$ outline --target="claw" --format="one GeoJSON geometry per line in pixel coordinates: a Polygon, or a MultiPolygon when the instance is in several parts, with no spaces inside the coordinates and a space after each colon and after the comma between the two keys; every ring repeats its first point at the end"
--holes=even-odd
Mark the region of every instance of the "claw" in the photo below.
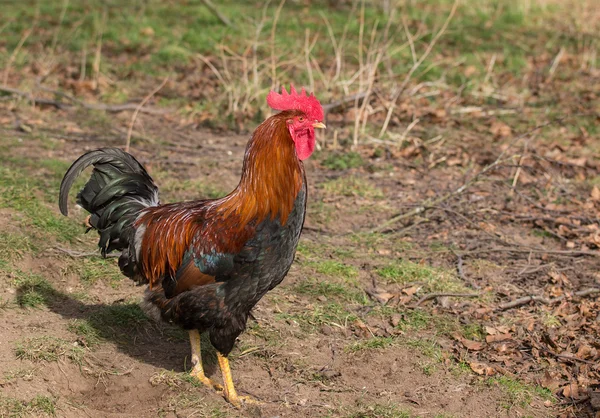
{"type": "Polygon", "coordinates": [[[227,401],[232,404],[235,408],[241,409],[244,404],[252,404],[259,405],[263,403],[249,396],[239,396],[236,391],[233,382],[229,365],[228,358],[217,352],[220,367],[222,372],[225,389],[222,394],[227,401]]]}
{"type": "Polygon", "coordinates": [[[223,392],[224,390],[223,386],[215,382],[211,379],[206,376],[205,375],[203,371],[197,370],[195,366],[194,368],[190,373],[190,375],[197,379],[199,381],[206,386],[218,392],[223,392]]]}

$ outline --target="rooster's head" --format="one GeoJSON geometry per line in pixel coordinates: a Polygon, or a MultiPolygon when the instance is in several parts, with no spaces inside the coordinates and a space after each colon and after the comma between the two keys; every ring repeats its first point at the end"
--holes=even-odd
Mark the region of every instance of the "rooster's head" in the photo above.
{"type": "Polygon", "coordinates": [[[295,145],[297,157],[301,160],[307,159],[312,153],[315,147],[315,128],[326,128],[325,124],[323,123],[324,115],[323,109],[320,103],[313,94],[307,95],[304,87],[299,94],[292,85],[289,94],[284,87],[281,94],[271,91],[267,97],[267,102],[270,107],[275,110],[286,111],[294,111],[286,121],[288,130],[295,145]]]}

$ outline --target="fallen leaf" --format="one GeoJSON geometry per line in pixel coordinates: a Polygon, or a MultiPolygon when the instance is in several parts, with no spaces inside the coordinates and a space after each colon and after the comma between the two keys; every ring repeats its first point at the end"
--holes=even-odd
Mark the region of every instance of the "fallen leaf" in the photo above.
{"type": "Polygon", "coordinates": [[[471,368],[476,374],[490,376],[495,374],[495,372],[493,368],[488,365],[482,363],[476,362],[470,362],[469,364],[471,368]]]}
{"type": "Polygon", "coordinates": [[[456,337],[458,341],[460,341],[463,346],[469,350],[474,351],[478,351],[483,349],[485,345],[481,342],[471,340],[458,336],[460,337],[456,337]]]}
{"type": "Polygon", "coordinates": [[[554,393],[559,387],[560,386],[560,382],[556,379],[547,371],[546,371],[543,378],[540,381],[540,385],[545,388],[548,389],[554,393]]]}
{"type": "Polygon", "coordinates": [[[477,72],[477,68],[473,65],[468,65],[463,71],[463,73],[465,77],[469,77],[473,75],[477,72]]]}
{"type": "Polygon", "coordinates": [[[579,398],[579,388],[577,384],[575,383],[570,383],[568,384],[562,388],[562,393],[566,398],[570,398],[575,399],[579,398]]]}
{"type": "Polygon", "coordinates": [[[402,289],[402,292],[409,296],[411,296],[415,294],[419,289],[420,288],[416,286],[412,286],[407,288],[402,289]]]}
{"type": "Polygon", "coordinates": [[[594,186],[591,192],[591,199],[595,201],[600,201],[600,188],[597,187],[599,186],[594,186]]]}
{"type": "Polygon", "coordinates": [[[397,293],[393,293],[389,292],[384,289],[380,288],[369,288],[364,290],[371,298],[382,304],[387,304],[390,300],[398,295],[397,293]]]}
{"type": "Polygon", "coordinates": [[[490,133],[496,137],[507,137],[511,135],[512,133],[512,129],[506,124],[500,121],[494,121],[491,126],[490,129],[490,133]]]}
{"type": "Polygon", "coordinates": [[[510,329],[510,327],[501,325],[494,327],[489,326],[485,326],[486,333],[489,335],[505,334],[509,333],[510,329]]]}

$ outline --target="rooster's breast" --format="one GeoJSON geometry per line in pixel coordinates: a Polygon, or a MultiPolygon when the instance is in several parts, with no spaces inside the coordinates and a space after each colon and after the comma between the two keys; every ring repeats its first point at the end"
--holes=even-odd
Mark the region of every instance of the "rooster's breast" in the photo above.
{"type": "Polygon", "coordinates": [[[234,265],[232,277],[226,283],[225,302],[230,308],[236,307],[240,310],[248,312],[264,295],[267,291],[272,289],[284,279],[292,264],[304,221],[306,205],[306,182],[298,193],[293,208],[287,219],[286,223],[282,225],[279,218],[263,220],[256,228],[256,233],[246,244],[241,252],[234,257],[234,265]]]}

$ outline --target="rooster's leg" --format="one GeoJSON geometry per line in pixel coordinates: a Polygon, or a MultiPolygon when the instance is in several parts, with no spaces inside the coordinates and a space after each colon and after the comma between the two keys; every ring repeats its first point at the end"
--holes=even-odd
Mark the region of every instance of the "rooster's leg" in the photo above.
{"type": "Polygon", "coordinates": [[[227,401],[228,401],[234,406],[241,409],[242,402],[247,403],[251,403],[260,404],[261,402],[254,399],[248,396],[239,396],[236,391],[233,383],[232,376],[229,364],[228,358],[224,356],[217,352],[218,359],[222,374],[224,385],[225,386],[224,395],[227,401]]]}
{"type": "Polygon", "coordinates": [[[190,330],[189,333],[191,347],[192,357],[192,363],[194,366],[190,374],[201,382],[205,385],[218,391],[223,391],[223,387],[220,385],[214,382],[205,375],[202,363],[200,341],[200,335],[198,330],[190,330]]]}

